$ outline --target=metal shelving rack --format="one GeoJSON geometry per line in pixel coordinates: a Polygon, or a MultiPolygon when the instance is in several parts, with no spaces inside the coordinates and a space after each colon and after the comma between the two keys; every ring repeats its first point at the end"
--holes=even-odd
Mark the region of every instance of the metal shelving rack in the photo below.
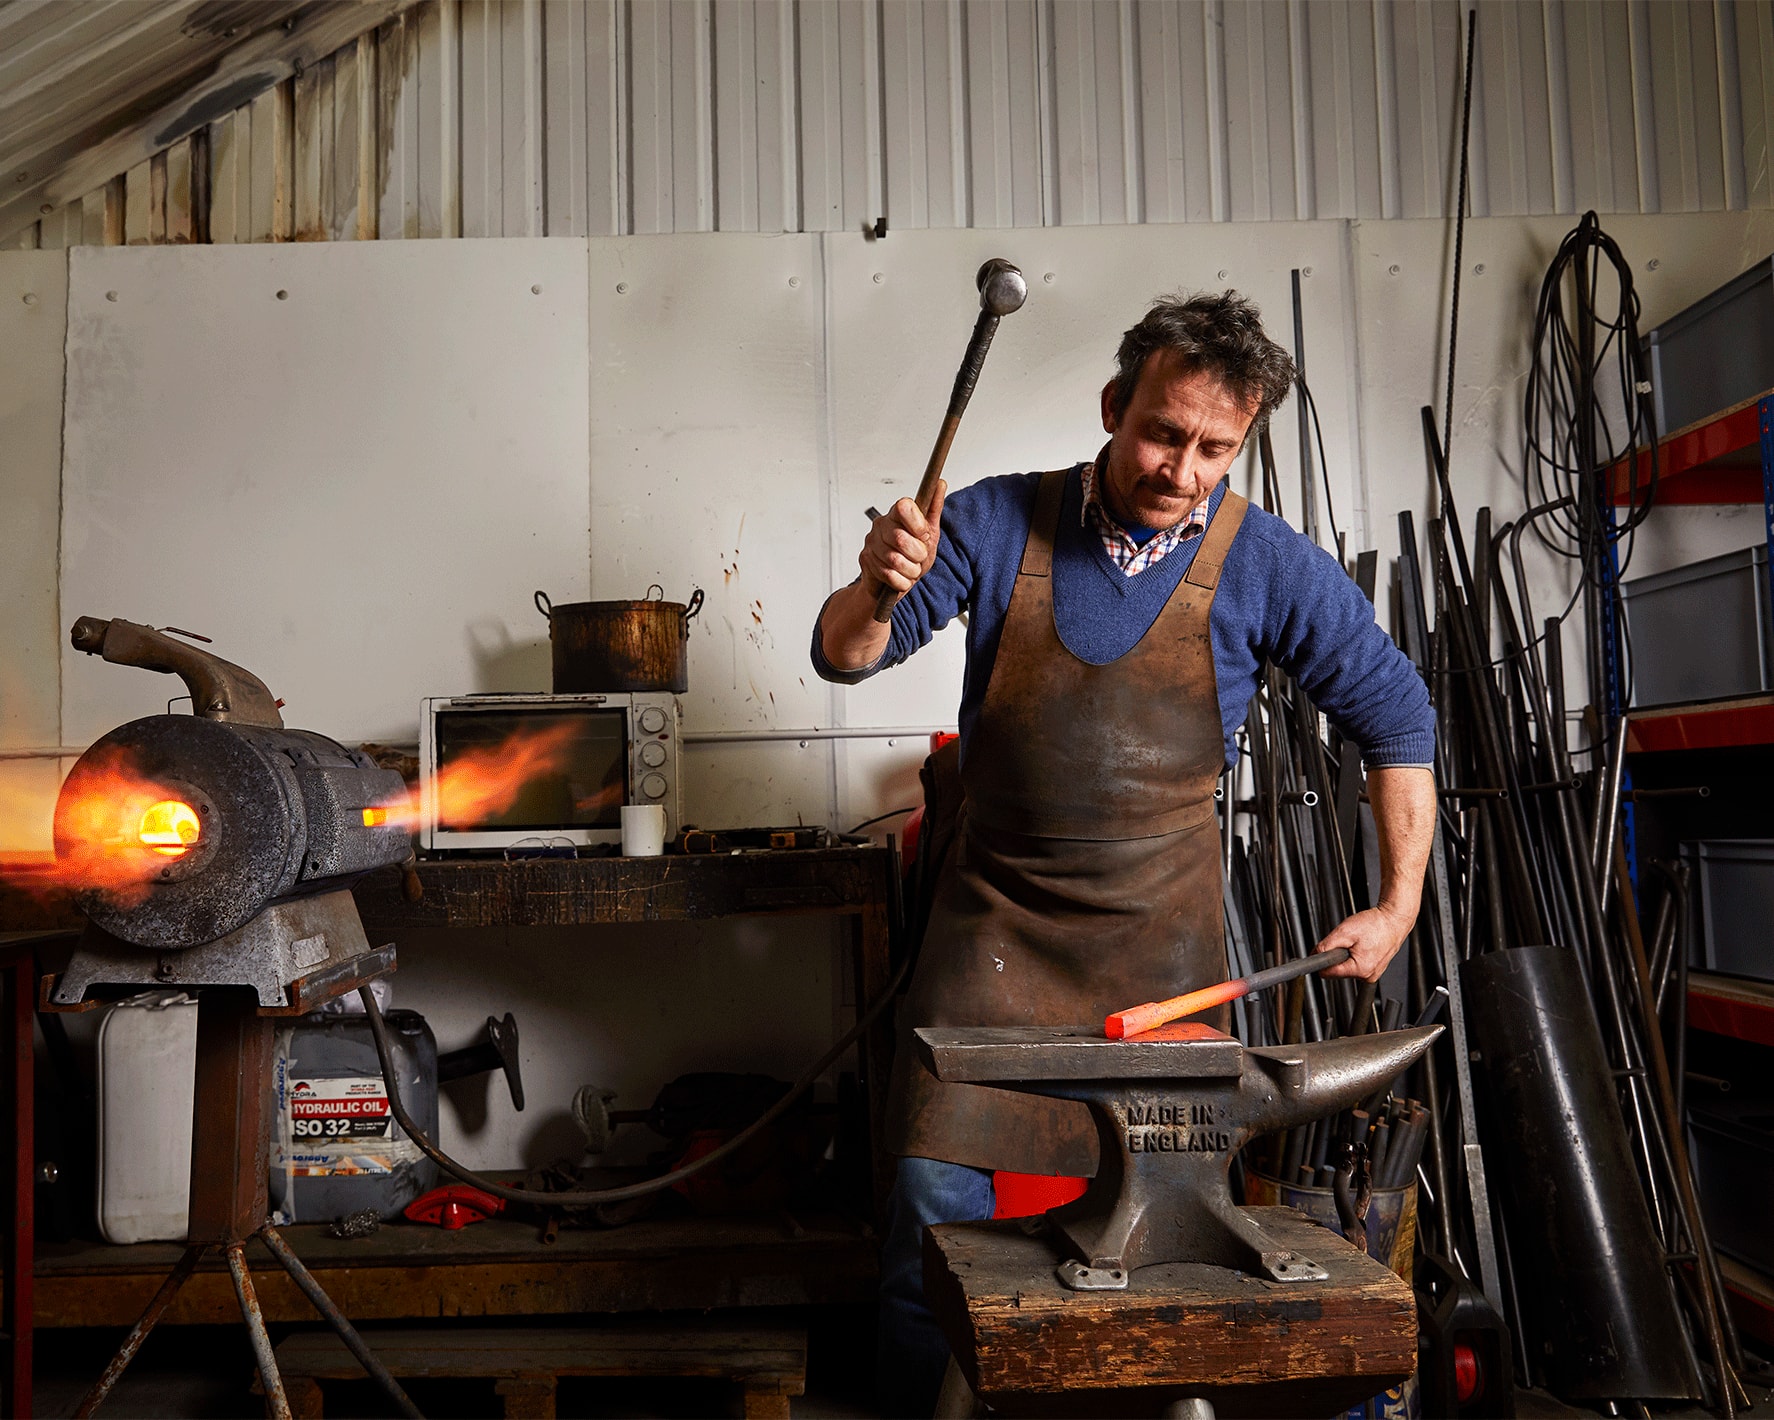
{"type": "MultiPolygon", "coordinates": [[[[1714,506],[1762,504],[1771,571],[1764,592],[1774,608],[1774,391],[1769,391],[1666,436],[1658,445],[1660,505],[1714,506]]],[[[1678,751],[1774,746],[1774,692],[1717,701],[1628,711],[1628,753],[1638,756],[1678,751]]],[[[1690,1027],[1774,1048],[1774,984],[1694,972],[1690,977],[1687,1004],[1690,1027]]],[[[1747,1334],[1774,1345],[1774,1278],[1723,1256],[1720,1267],[1739,1323],[1747,1334]]],[[[1641,488],[1649,473],[1650,451],[1639,453],[1639,467],[1631,472],[1623,459],[1611,472],[1612,502],[1626,504],[1635,471],[1641,488]]]]}

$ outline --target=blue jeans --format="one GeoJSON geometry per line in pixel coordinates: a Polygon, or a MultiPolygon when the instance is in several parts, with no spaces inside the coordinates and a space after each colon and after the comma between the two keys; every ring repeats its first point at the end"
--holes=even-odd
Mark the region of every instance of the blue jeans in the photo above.
{"type": "Polygon", "coordinates": [[[995,1208],[993,1175],[988,1171],[921,1157],[901,1157],[898,1162],[881,1262],[881,1294],[877,1354],[877,1394],[884,1416],[930,1416],[951,1350],[925,1303],[923,1283],[923,1230],[928,1224],[989,1220],[995,1208]]]}

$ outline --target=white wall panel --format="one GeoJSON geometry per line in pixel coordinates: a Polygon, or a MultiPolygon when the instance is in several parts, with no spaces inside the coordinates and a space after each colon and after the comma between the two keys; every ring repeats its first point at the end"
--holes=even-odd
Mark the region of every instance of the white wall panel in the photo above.
{"type": "MultiPolygon", "coordinates": [[[[699,586],[707,601],[691,627],[686,727],[694,732],[805,728],[829,724],[829,695],[808,664],[811,623],[831,586],[820,453],[823,342],[819,252],[814,237],[679,236],[668,239],[595,239],[590,246],[591,590],[597,599],[636,599],[655,583],[680,604],[699,586]]],[[[707,826],[824,820],[831,812],[831,747],[821,742],[805,750],[791,742],[695,747],[686,769],[686,816],[707,826]]]]}
{"type": "MultiPolygon", "coordinates": [[[[585,243],[429,244],[409,250],[375,244],[77,251],[71,271],[62,553],[63,603],[78,615],[114,616],[201,631],[290,701],[289,722],[343,738],[412,742],[421,697],[480,689],[520,689],[546,683],[546,645],[529,598],[538,584],[567,600],[586,588],[587,460],[585,243]]],[[[107,665],[69,650],[63,654],[64,734],[84,744],[122,720],[159,711],[179,688],[164,677],[107,665]]]]}
{"type": "MultiPolygon", "coordinates": [[[[64,344],[67,302],[67,253],[55,250],[0,253],[0,450],[0,498],[5,536],[0,558],[0,749],[48,747],[60,744],[59,649],[62,630],[57,586],[64,344]]],[[[51,812],[61,773],[55,759],[0,762],[0,852],[51,850],[51,812]]]]}

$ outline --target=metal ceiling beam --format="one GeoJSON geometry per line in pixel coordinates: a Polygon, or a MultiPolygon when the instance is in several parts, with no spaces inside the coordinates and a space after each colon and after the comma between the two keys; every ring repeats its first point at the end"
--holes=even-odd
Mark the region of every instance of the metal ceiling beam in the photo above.
{"type": "Polygon", "coordinates": [[[41,173],[0,200],[0,241],[59,207],[81,198],[113,178],[237,108],[417,4],[420,0],[352,0],[348,3],[324,3],[303,9],[277,28],[254,35],[223,54],[203,74],[145,114],[123,117],[115,130],[96,137],[92,132],[70,141],[49,163],[35,162],[41,173]]]}

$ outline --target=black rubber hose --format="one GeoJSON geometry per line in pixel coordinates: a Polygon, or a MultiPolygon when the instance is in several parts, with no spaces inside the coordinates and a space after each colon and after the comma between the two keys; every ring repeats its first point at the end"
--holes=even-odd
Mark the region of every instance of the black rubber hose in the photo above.
{"type": "Polygon", "coordinates": [[[732,1139],[689,1164],[659,1177],[608,1189],[552,1192],[515,1187],[497,1182],[471,1170],[450,1157],[427,1138],[403,1106],[381,1010],[367,984],[358,990],[371,1030],[393,1116],[407,1136],[447,1174],[508,1202],[578,1208],[633,1199],[663,1190],[729,1156],[786,1111],[842,1054],[855,1044],[894,1000],[914,958],[907,956],[888,985],[859,1018],[856,1024],[794,1082],[787,1094],[732,1139]]]}

